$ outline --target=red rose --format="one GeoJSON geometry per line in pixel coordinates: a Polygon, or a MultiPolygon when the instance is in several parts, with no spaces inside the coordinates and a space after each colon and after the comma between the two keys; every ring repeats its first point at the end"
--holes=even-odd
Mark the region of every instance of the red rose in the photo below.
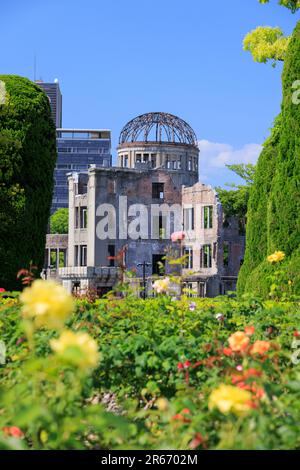
{"type": "Polygon", "coordinates": [[[230,357],[228,356],[232,356],[233,352],[231,348],[227,347],[223,348],[223,353],[224,355],[230,357]]]}
{"type": "Polygon", "coordinates": [[[6,426],[2,428],[2,430],[6,436],[11,436],[17,438],[22,438],[24,437],[24,433],[16,426],[6,426]]]}
{"type": "Polygon", "coordinates": [[[250,336],[254,334],[255,330],[255,327],[253,326],[246,326],[244,332],[245,330],[246,335],[250,336]]]}
{"type": "Polygon", "coordinates": [[[171,418],[171,419],[175,421],[179,421],[183,423],[189,423],[192,421],[180,413],[175,415],[171,418]]]}
{"type": "Polygon", "coordinates": [[[257,376],[255,377],[260,377],[262,375],[262,371],[259,370],[254,368],[249,368],[249,369],[245,371],[244,376],[245,374],[245,378],[253,377],[257,376]]]}
{"type": "Polygon", "coordinates": [[[207,448],[207,446],[205,442],[205,438],[199,433],[196,433],[195,437],[194,438],[189,444],[189,448],[191,449],[195,449],[201,445],[205,448],[207,448]]]}

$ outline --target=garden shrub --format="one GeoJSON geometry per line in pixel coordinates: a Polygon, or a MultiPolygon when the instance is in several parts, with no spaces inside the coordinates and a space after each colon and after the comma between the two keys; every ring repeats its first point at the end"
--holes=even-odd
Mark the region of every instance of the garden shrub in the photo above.
{"type": "Polygon", "coordinates": [[[11,75],[0,75],[1,90],[0,103],[0,285],[7,289],[21,288],[15,276],[20,269],[29,267],[30,262],[37,266],[39,273],[43,267],[44,257],[45,237],[51,204],[53,187],[53,175],[56,158],[56,144],[55,127],[51,117],[49,101],[47,97],[40,87],[25,78],[11,75]]]}
{"type": "MultiPolygon", "coordinates": [[[[75,310],[67,321],[63,331],[73,332],[74,337],[83,333],[98,344],[99,356],[91,371],[86,370],[81,356],[71,349],[65,357],[64,352],[54,353],[52,345],[62,340],[63,334],[46,326],[51,312],[62,320],[62,310],[67,304],[63,298],[59,307],[57,297],[50,288],[43,291],[44,299],[51,307],[45,318],[45,326],[37,325],[31,341],[24,330],[19,299],[7,297],[7,293],[0,294],[0,337],[7,347],[6,363],[0,367],[0,448],[51,449],[293,449],[300,449],[298,426],[300,415],[300,377],[298,363],[292,361],[292,355],[299,356],[299,340],[300,310],[298,302],[263,301],[250,295],[245,296],[240,300],[224,296],[214,299],[190,299],[186,297],[175,301],[165,294],[145,301],[133,297],[100,299],[92,303],[77,299],[75,310]],[[103,398],[108,396],[111,413],[104,409],[103,398]]],[[[27,314],[35,311],[35,296],[33,290],[27,301],[30,311],[22,310],[27,314]]],[[[83,349],[81,354],[94,357],[94,349],[83,349]]]]}

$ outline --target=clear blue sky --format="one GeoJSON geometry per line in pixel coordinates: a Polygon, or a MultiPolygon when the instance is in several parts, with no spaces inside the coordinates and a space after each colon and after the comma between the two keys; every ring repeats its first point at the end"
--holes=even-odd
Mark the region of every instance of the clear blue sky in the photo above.
{"type": "Polygon", "coordinates": [[[268,5],[260,5],[257,0],[114,0],[0,0],[1,73],[18,74],[33,79],[34,54],[37,56],[37,77],[47,81],[59,79],[63,96],[63,126],[68,127],[111,128],[113,137],[113,153],[115,157],[119,132],[126,122],[137,115],[151,111],[166,111],[182,117],[193,127],[202,145],[202,163],[201,174],[205,183],[222,184],[233,179],[230,172],[224,169],[224,162],[243,161],[254,161],[274,119],[280,108],[281,94],[280,78],[282,67],[254,63],[250,55],[242,50],[242,39],[247,32],[259,25],[281,26],[285,33],[290,33],[300,15],[293,15],[274,0],[268,5]]]}

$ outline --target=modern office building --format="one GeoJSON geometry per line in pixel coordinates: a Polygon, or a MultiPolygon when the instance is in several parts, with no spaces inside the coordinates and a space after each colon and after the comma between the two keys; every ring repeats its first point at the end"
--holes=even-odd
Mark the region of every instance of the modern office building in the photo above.
{"type": "Polygon", "coordinates": [[[90,167],[110,167],[112,163],[111,150],[111,134],[110,130],[100,129],[66,129],[62,128],[62,95],[60,89],[58,79],[52,83],[44,82],[38,79],[35,83],[41,87],[48,97],[50,104],[52,117],[57,129],[57,161],[54,173],[54,187],[51,214],[60,208],[68,208],[68,185],[67,174],[71,172],[87,172],[90,167]]]}
{"type": "Polygon", "coordinates": [[[48,83],[38,80],[34,82],[41,87],[48,97],[50,102],[51,110],[52,117],[55,124],[56,128],[62,128],[62,95],[60,89],[58,80],[56,80],[52,83],[48,83]]]}
{"type": "Polygon", "coordinates": [[[69,199],[68,188],[68,179],[67,174],[74,172],[87,172],[90,167],[110,167],[112,162],[111,151],[111,134],[110,130],[96,129],[98,130],[84,129],[65,129],[59,128],[57,131],[57,161],[54,173],[54,189],[51,212],[53,213],[60,208],[67,208],[69,199]]]}

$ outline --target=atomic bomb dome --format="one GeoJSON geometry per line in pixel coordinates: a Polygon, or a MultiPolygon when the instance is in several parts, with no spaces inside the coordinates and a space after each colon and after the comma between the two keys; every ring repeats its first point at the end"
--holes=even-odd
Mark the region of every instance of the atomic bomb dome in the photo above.
{"type": "Polygon", "coordinates": [[[189,124],[180,118],[171,114],[162,112],[151,112],[136,117],[128,122],[123,128],[120,134],[118,149],[118,163],[120,167],[142,169],[164,169],[174,173],[174,177],[178,180],[178,185],[190,185],[195,184],[198,180],[198,167],[199,151],[197,143],[197,138],[195,133],[189,124]]]}
{"type": "Polygon", "coordinates": [[[192,145],[197,146],[197,139],[195,133],[188,123],[178,117],[168,113],[158,112],[151,112],[138,116],[127,123],[122,130],[120,136],[119,143],[123,144],[127,142],[153,142],[160,143],[164,142],[169,143],[174,143],[192,145]]]}

